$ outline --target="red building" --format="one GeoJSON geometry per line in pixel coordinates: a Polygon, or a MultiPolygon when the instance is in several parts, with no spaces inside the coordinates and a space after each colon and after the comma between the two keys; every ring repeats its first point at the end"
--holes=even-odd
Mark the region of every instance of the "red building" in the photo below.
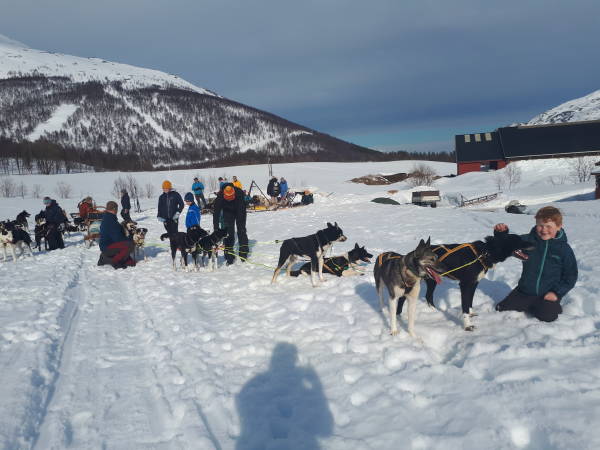
{"type": "Polygon", "coordinates": [[[600,121],[588,121],[545,125],[508,127],[500,128],[492,132],[459,135],[455,135],[455,149],[458,175],[474,171],[483,171],[494,170],[502,168],[512,161],[534,159],[542,159],[556,157],[571,157],[595,155],[600,156],[600,121]]]}

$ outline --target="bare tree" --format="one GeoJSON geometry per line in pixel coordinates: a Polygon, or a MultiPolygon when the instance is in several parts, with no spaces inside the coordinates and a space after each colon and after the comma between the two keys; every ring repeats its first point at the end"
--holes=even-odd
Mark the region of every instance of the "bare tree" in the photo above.
{"type": "Polygon", "coordinates": [[[27,187],[23,181],[22,180],[18,186],[17,185],[16,191],[17,195],[22,197],[23,199],[27,195],[28,191],[27,187]]]}
{"type": "Polygon", "coordinates": [[[513,162],[508,164],[504,169],[504,174],[506,182],[510,191],[514,186],[520,183],[521,179],[522,173],[521,169],[517,165],[517,164],[513,162]]]}
{"type": "Polygon", "coordinates": [[[41,197],[41,192],[42,188],[41,185],[37,184],[34,184],[32,190],[32,197],[37,199],[41,197]]]}
{"type": "Polygon", "coordinates": [[[506,183],[506,180],[504,176],[499,172],[495,172],[493,178],[495,185],[496,185],[497,191],[503,191],[505,187],[506,183]]]}
{"type": "Polygon", "coordinates": [[[591,177],[591,174],[594,169],[595,164],[593,158],[587,157],[579,157],[571,160],[568,164],[570,168],[569,174],[575,183],[579,182],[580,183],[589,181],[591,177]]]}
{"type": "Polygon", "coordinates": [[[568,176],[565,174],[557,176],[552,176],[548,177],[548,181],[550,184],[554,186],[559,185],[563,185],[566,183],[568,176]]]}
{"type": "Polygon", "coordinates": [[[154,197],[155,193],[155,188],[153,184],[151,183],[147,183],[145,186],[145,194],[146,198],[150,199],[154,197]]]}
{"type": "Polygon", "coordinates": [[[11,178],[7,177],[2,177],[0,180],[0,194],[4,197],[14,197],[16,194],[16,184],[11,178]]]}
{"type": "Polygon", "coordinates": [[[119,177],[114,180],[113,185],[112,193],[114,197],[119,198],[121,197],[121,193],[122,189],[126,189],[127,191],[127,180],[121,177],[119,177]]]}
{"type": "Polygon", "coordinates": [[[414,187],[424,185],[432,185],[436,179],[437,175],[433,168],[423,163],[419,163],[413,167],[409,175],[408,182],[411,187],[414,187]]]}
{"type": "Polygon", "coordinates": [[[61,181],[56,184],[55,192],[60,198],[67,199],[72,195],[73,190],[71,185],[65,182],[61,181]]]}

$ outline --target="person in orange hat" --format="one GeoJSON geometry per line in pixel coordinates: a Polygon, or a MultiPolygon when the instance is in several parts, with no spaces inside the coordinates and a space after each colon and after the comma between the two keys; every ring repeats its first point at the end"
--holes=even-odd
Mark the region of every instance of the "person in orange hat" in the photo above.
{"type": "Polygon", "coordinates": [[[176,191],[172,189],[171,181],[165,180],[162,185],[163,194],[160,195],[158,203],[158,210],[157,217],[160,222],[162,222],[168,234],[175,234],[178,230],[178,219],[184,207],[184,203],[180,194],[176,191]]]}
{"type": "Polygon", "coordinates": [[[213,225],[215,230],[219,228],[219,218],[222,211],[224,222],[229,235],[224,239],[225,255],[227,265],[233,264],[235,260],[235,253],[233,247],[235,243],[235,231],[237,226],[237,231],[239,247],[239,255],[243,263],[248,256],[248,239],[246,229],[246,208],[244,191],[227,182],[219,192],[214,203],[213,218],[213,225]]]}

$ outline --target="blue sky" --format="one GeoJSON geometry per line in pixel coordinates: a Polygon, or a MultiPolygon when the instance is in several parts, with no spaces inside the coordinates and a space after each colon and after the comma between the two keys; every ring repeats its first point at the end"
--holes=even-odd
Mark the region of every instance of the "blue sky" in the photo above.
{"type": "Polygon", "coordinates": [[[253,0],[107,0],[99,1],[77,0],[0,0],[0,33],[34,48],[123,62],[172,73],[226,97],[277,114],[289,120],[365,146],[388,149],[451,150],[454,134],[487,130],[528,119],[560,103],[600,89],[600,59],[598,55],[600,2],[588,0],[455,1],[365,0],[253,0]]]}

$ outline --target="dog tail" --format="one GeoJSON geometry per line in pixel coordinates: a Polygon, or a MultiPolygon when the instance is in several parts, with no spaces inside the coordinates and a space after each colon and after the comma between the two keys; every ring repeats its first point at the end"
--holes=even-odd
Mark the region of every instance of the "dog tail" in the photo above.
{"type": "Polygon", "coordinates": [[[160,236],[160,240],[163,241],[168,238],[169,238],[169,233],[165,233],[160,236]]]}

